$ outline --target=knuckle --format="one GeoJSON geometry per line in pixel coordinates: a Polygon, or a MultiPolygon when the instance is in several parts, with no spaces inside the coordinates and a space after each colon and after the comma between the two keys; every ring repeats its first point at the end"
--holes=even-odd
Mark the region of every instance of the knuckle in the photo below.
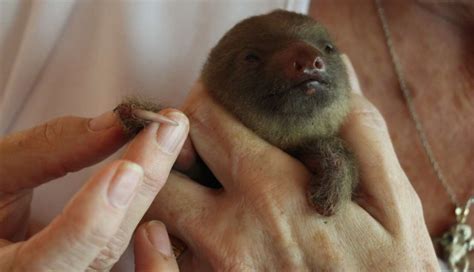
{"type": "Polygon", "coordinates": [[[405,189],[404,187],[403,194],[404,198],[400,200],[403,204],[404,202],[405,217],[409,218],[409,220],[415,220],[419,219],[423,220],[424,217],[423,212],[423,206],[420,198],[417,193],[413,187],[409,182],[407,178],[405,189]],[[410,214],[413,216],[406,216],[410,214]]]}
{"type": "Polygon", "coordinates": [[[154,198],[155,195],[160,191],[164,184],[166,180],[166,177],[158,177],[152,174],[145,170],[143,178],[143,183],[140,189],[140,193],[147,196],[150,195],[154,198]]]}
{"type": "Polygon", "coordinates": [[[397,194],[400,202],[403,202],[408,204],[412,207],[417,209],[422,207],[421,201],[418,195],[404,171],[400,166],[398,171],[395,173],[393,173],[391,183],[396,184],[397,194]]]}
{"type": "Polygon", "coordinates": [[[411,187],[409,195],[413,208],[413,211],[422,214],[423,209],[423,205],[421,200],[417,193],[416,192],[413,187],[409,186],[411,187]]]}
{"type": "Polygon", "coordinates": [[[127,245],[128,238],[122,230],[119,231],[100,252],[98,256],[94,260],[89,267],[89,270],[94,271],[109,271],[112,267],[119,259],[123,253],[125,249],[125,245],[127,245]]]}
{"type": "Polygon", "coordinates": [[[54,131],[52,128],[52,122],[54,121],[48,121],[48,122],[37,127],[33,128],[31,139],[34,144],[38,144],[40,146],[44,148],[49,148],[53,147],[54,139],[53,141],[54,135],[54,131]]]}
{"type": "Polygon", "coordinates": [[[391,220],[390,228],[392,233],[396,235],[402,235],[405,233],[411,233],[413,229],[425,225],[424,220],[423,209],[421,200],[415,190],[406,176],[401,171],[401,174],[396,175],[388,182],[394,184],[386,193],[385,201],[386,205],[387,213],[390,214],[391,220]]]}
{"type": "Polygon", "coordinates": [[[33,128],[32,132],[30,136],[32,140],[32,144],[37,145],[38,144],[44,148],[53,149],[59,143],[61,138],[66,136],[69,123],[71,117],[61,117],[49,121],[37,127],[33,128]]]}
{"type": "Polygon", "coordinates": [[[383,170],[384,171],[380,171],[380,179],[387,183],[387,187],[391,189],[390,191],[394,193],[394,196],[398,196],[400,189],[404,188],[406,182],[409,182],[403,174],[403,170],[398,167],[393,167],[390,160],[389,162],[385,155],[377,159],[379,159],[381,163],[380,165],[383,170]]]}
{"type": "Polygon", "coordinates": [[[187,116],[190,121],[191,119],[191,125],[195,125],[204,126],[209,123],[208,120],[209,120],[212,113],[212,109],[207,104],[206,106],[205,100],[197,98],[194,95],[188,102],[185,106],[185,113],[187,116]]]}
{"type": "Polygon", "coordinates": [[[59,118],[48,122],[41,126],[40,133],[40,135],[46,144],[51,145],[53,145],[59,137],[64,134],[65,126],[63,119],[59,118]]]}
{"type": "Polygon", "coordinates": [[[67,218],[63,215],[58,216],[58,224],[61,224],[66,230],[66,238],[70,244],[82,244],[90,248],[95,248],[100,247],[106,244],[109,240],[109,234],[103,229],[98,225],[90,221],[95,220],[85,216],[68,216],[67,218]]]}
{"type": "Polygon", "coordinates": [[[202,116],[201,113],[208,113],[212,110],[209,104],[212,104],[212,100],[208,99],[210,98],[203,85],[199,80],[195,85],[190,92],[186,101],[184,105],[184,111],[188,117],[192,120],[200,120],[202,116]]]}
{"type": "Polygon", "coordinates": [[[318,251],[319,258],[317,259],[322,260],[321,266],[323,271],[332,271],[336,270],[341,267],[343,267],[343,263],[344,257],[341,251],[336,249],[335,245],[335,241],[326,233],[319,231],[315,235],[313,240],[317,241],[318,247],[325,250],[318,251]]]}
{"type": "Polygon", "coordinates": [[[385,189],[383,193],[385,200],[389,203],[392,208],[397,209],[401,209],[400,205],[404,200],[404,192],[405,183],[402,179],[401,175],[392,169],[384,168],[384,171],[380,171],[377,178],[379,181],[383,183],[385,189]]]}
{"type": "Polygon", "coordinates": [[[387,129],[387,125],[384,119],[380,113],[376,110],[372,111],[372,110],[368,111],[358,112],[361,124],[368,128],[377,130],[378,131],[386,131],[387,129]]]}
{"type": "Polygon", "coordinates": [[[355,98],[356,99],[352,113],[359,122],[365,126],[375,129],[383,131],[387,131],[387,126],[385,120],[379,110],[369,101],[362,97],[355,98]]]}

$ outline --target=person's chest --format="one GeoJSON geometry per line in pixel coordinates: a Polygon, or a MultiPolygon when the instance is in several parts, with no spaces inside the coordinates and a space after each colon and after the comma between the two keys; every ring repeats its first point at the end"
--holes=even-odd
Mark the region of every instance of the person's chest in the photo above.
{"type": "MultiPolygon", "coordinates": [[[[456,199],[464,203],[468,197],[474,195],[474,168],[471,163],[474,156],[474,118],[471,117],[474,112],[474,94],[473,75],[464,42],[455,42],[445,39],[460,38],[446,29],[440,29],[440,38],[433,39],[424,27],[417,33],[403,30],[418,27],[402,20],[395,22],[391,16],[393,25],[394,47],[398,53],[403,75],[411,92],[415,110],[420,117],[420,124],[426,134],[434,155],[456,199]],[[441,46],[432,45],[440,42],[441,46]]],[[[340,49],[349,56],[355,67],[365,95],[382,113],[389,127],[391,137],[401,164],[411,181],[422,201],[427,225],[431,235],[438,236],[455,222],[454,207],[447,192],[438,179],[426,153],[423,148],[407,105],[407,99],[403,94],[389,53],[386,39],[373,1],[360,2],[357,6],[349,4],[345,5],[317,1],[313,3],[310,12],[315,18],[326,24],[340,49]]],[[[471,215],[469,223],[474,226],[474,216],[471,215]]]]}

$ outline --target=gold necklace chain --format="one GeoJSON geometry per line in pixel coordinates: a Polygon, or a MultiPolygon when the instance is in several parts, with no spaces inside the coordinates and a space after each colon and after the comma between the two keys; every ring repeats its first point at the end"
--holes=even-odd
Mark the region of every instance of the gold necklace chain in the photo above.
{"type": "Polygon", "coordinates": [[[455,206],[455,213],[457,223],[453,226],[439,238],[435,238],[434,241],[439,247],[440,254],[453,271],[469,271],[469,262],[468,255],[474,248],[474,240],[471,227],[466,223],[469,212],[470,205],[474,203],[474,196],[472,196],[466,201],[465,205],[461,205],[442,172],[429,143],[414,105],[413,98],[403,75],[399,58],[395,51],[392,37],[385,14],[384,10],[381,4],[381,0],[374,0],[376,5],[378,15],[380,20],[391,59],[399,84],[401,90],[407,104],[411,119],[414,123],[417,133],[423,148],[433,168],[438,180],[444,188],[450,200],[455,206]]]}
{"type": "Polygon", "coordinates": [[[395,69],[395,73],[399,82],[400,88],[406,101],[409,110],[410,116],[415,125],[416,130],[423,148],[429,160],[438,179],[447,193],[451,201],[455,206],[459,206],[459,203],[455,195],[442,172],[432,150],[425,133],[422,127],[420,119],[416,111],[411,93],[406,84],[405,78],[402,73],[399,59],[394,49],[392,37],[385,15],[384,10],[379,0],[376,0],[378,14],[381,22],[391,59],[392,63],[395,69]]]}

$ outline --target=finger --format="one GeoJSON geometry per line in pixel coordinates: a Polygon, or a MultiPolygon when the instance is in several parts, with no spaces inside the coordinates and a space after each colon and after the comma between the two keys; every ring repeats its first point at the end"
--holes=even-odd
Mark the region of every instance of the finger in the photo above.
{"type": "Polygon", "coordinates": [[[188,136],[185,141],[184,143],[181,151],[177,158],[176,162],[174,166],[174,169],[184,172],[190,169],[195,162],[196,164],[197,154],[193,145],[190,137],[188,136]]]}
{"type": "Polygon", "coordinates": [[[7,246],[11,244],[13,243],[9,241],[4,239],[0,239],[0,248],[7,246]]]}
{"type": "Polygon", "coordinates": [[[178,259],[179,267],[182,271],[213,271],[213,269],[212,265],[206,263],[199,260],[196,260],[196,254],[193,253],[190,249],[186,249],[180,256],[178,259]]]}
{"type": "Polygon", "coordinates": [[[231,190],[237,188],[247,188],[254,185],[256,181],[249,177],[248,169],[254,169],[257,164],[259,169],[267,169],[271,168],[280,169],[287,169],[299,163],[282,151],[263,140],[237,120],[228,112],[214,101],[199,81],[193,90],[192,90],[188,100],[184,105],[184,109],[191,121],[190,135],[195,148],[199,154],[225,188],[231,190]]]}
{"type": "Polygon", "coordinates": [[[99,256],[94,261],[91,267],[97,270],[108,270],[117,261],[127,247],[135,229],[145,213],[166,181],[187,136],[189,128],[188,120],[185,115],[175,110],[168,109],[160,112],[160,113],[178,123],[178,126],[163,124],[151,123],[137,135],[128,147],[122,159],[129,160],[141,165],[144,170],[144,177],[143,181],[140,185],[135,196],[119,229],[115,234],[112,241],[106,245],[99,256]]]}
{"type": "Polygon", "coordinates": [[[357,75],[353,66],[352,63],[347,55],[343,54],[342,53],[341,58],[346,68],[346,72],[347,72],[352,93],[356,93],[362,95],[362,90],[357,75]]]}
{"type": "MultiPolygon", "coordinates": [[[[353,93],[351,98],[352,110],[342,128],[341,135],[346,140],[353,151],[358,162],[360,177],[360,184],[359,189],[361,196],[358,201],[360,205],[376,218],[383,222],[396,224],[406,211],[408,206],[412,206],[414,202],[418,202],[416,194],[400,165],[390,138],[387,126],[381,114],[372,104],[359,94],[353,93]]],[[[352,80],[351,84],[353,88],[360,88],[357,81],[352,80]]],[[[348,69],[351,78],[356,78],[353,69],[348,69]]]]}
{"type": "Polygon", "coordinates": [[[158,219],[165,223],[172,234],[183,241],[187,244],[192,244],[202,230],[202,225],[199,224],[199,220],[215,213],[217,207],[222,208],[218,206],[217,198],[220,192],[203,186],[191,180],[187,177],[177,172],[172,172],[166,184],[162,189],[147,212],[145,220],[158,219]]]}
{"type": "Polygon", "coordinates": [[[135,269],[137,272],[156,271],[179,271],[177,263],[172,251],[170,240],[166,228],[164,224],[158,221],[151,221],[140,226],[135,233],[134,247],[135,257],[135,269]]]}
{"type": "Polygon", "coordinates": [[[29,215],[30,215],[30,205],[33,195],[32,190],[24,190],[19,192],[11,194],[4,194],[0,193],[0,239],[5,238],[12,241],[19,241],[24,240],[27,231],[29,215]]]}
{"type": "Polygon", "coordinates": [[[23,242],[15,243],[10,243],[7,241],[2,240],[3,245],[0,249],[0,271],[12,271],[14,270],[21,271],[21,268],[16,265],[17,260],[17,254],[19,250],[23,244],[23,242]]]}
{"type": "Polygon", "coordinates": [[[117,231],[130,203],[143,176],[143,170],[136,164],[125,161],[117,161],[106,167],[94,176],[88,182],[66,207],[62,214],[43,230],[25,243],[18,252],[18,259],[25,271],[40,271],[44,270],[59,271],[84,271],[117,231]]]}
{"type": "Polygon", "coordinates": [[[412,207],[416,206],[419,201],[415,192],[412,186],[400,165],[390,138],[384,119],[375,107],[364,98],[356,94],[352,94],[352,110],[346,122],[343,126],[341,135],[347,142],[353,151],[357,161],[360,177],[360,182],[358,190],[360,196],[356,201],[373,216],[384,224],[388,226],[396,224],[410,212],[414,210],[412,207]]]}
{"type": "Polygon", "coordinates": [[[122,128],[115,114],[108,112],[94,119],[75,117],[63,117],[55,119],[37,127],[10,135],[0,140],[0,191],[10,193],[26,188],[32,188],[40,184],[68,173],[96,163],[111,154],[127,141],[122,128]]]}

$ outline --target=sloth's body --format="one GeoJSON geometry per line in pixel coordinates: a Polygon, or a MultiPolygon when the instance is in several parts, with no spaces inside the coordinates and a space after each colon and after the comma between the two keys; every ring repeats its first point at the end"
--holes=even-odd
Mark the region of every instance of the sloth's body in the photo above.
{"type": "MultiPolygon", "coordinates": [[[[268,14],[249,18],[234,26],[219,42],[212,50],[202,72],[201,79],[215,99],[238,118],[241,122],[265,140],[287,152],[302,161],[314,175],[308,189],[308,198],[318,212],[324,215],[333,215],[340,203],[350,199],[357,181],[357,174],[354,161],[342,142],[337,136],[338,131],[349,110],[349,87],[347,75],[340,56],[331,41],[325,28],[308,16],[285,11],[275,11],[268,14]]],[[[135,102],[120,104],[116,110],[120,115],[128,132],[137,133],[146,124],[134,117],[131,110],[136,107],[156,111],[156,107],[135,102]]],[[[212,174],[199,158],[194,166],[184,172],[194,179],[211,187],[218,184],[212,174]]]]}
{"type": "Polygon", "coordinates": [[[275,11],[269,14],[247,18],[228,31],[211,52],[202,72],[202,80],[213,96],[242,122],[264,139],[301,160],[315,174],[309,188],[309,200],[324,216],[333,214],[341,201],[350,199],[357,180],[355,165],[351,156],[337,135],[339,129],[349,109],[349,84],[343,63],[325,28],[310,17],[286,11],[275,11]]]}

